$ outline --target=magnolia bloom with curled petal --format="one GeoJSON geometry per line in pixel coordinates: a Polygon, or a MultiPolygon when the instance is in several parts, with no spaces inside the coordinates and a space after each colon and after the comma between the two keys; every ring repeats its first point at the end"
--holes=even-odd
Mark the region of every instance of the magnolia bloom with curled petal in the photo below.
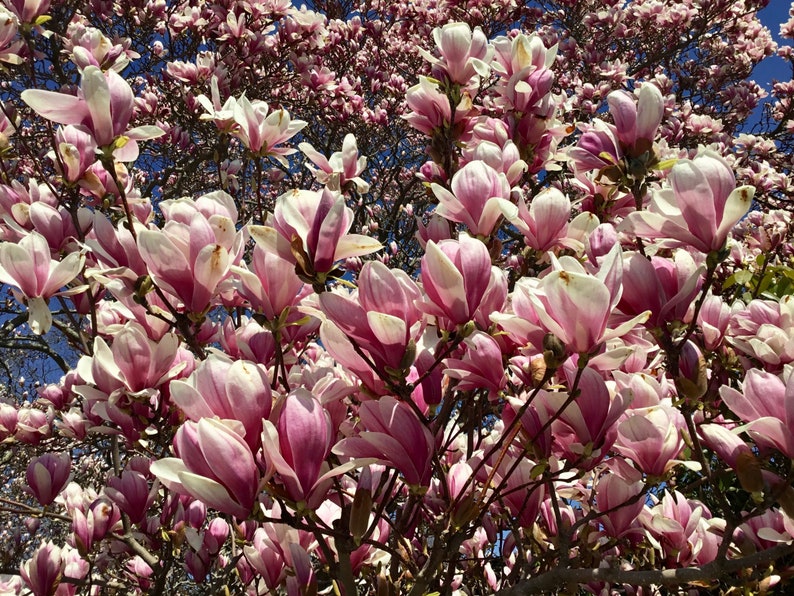
{"type": "MultiPolygon", "coordinates": [[[[193,313],[202,314],[211,306],[212,299],[219,291],[218,285],[229,276],[231,266],[242,258],[246,238],[244,233],[235,229],[235,220],[223,209],[218,213],[207,213],[192,206],[193,201],[188,200],[189,208],[178,201],[166,207],[173,209],[178,213],[184,212],[185,221],[180,221],[180,217],[171,216],[162,229],[149,229],[138,232],[138,247],[142,259],[146,264],[153,281],[163,290],[181,300],[187,310],[193,313]]],[[[220,197],[209,202],[224,202],[220,197]]]]}
{"type": "Polygon", "coordinates": [[[447,78],[451,83],[467,86],[475,75],[486,77],[490,70],[488,66],[493,50],[481,29],[477,26],[473,32],[467,23],[458,23],[448,23],[441,27],[433,30],[433,37],[436,47],[441,58],[437,58],[421,48],[417,48],[421,55],[433,65],[433,71],[435,78],[447,78]]]}
{"type": "Polygon", "coordinates": [[[206,113],[200,115],[200,120],[213,120],[220,131],[228,133],[235,129],[238,125],[235,121],[235,110],[237,106],[237,100],[233,97],[228,97],[223,105],[221,105],[220,98],[220,94],[217,76],[213,75],[211,79],[211,99],[202,94],[196,97],[197,102],[206,110],[206,113]]]}
{"type": "Polygon", "coordinates": [[[580,250],[582,246],[582,242],[576,238],[576,231],[586,227],[586,220],[590,219],[590,214],[582,213],[569,223],[571,212],[571,203],[567,196],[555,188],[549,188],[532,197],[528,208],[525,200],[519,200],[517,217],[510,221],[523,235],[528,246],[541,253],[552,250],[557,246],[580,250]],[[569,227],[573,233],[569,234],[569,227]]]}
{"type": "Polygon", "coordinates": [[[470,95],[464,92],[457,106],[452,107],[449,100],[436,83],[424,76],[419,76],[419,83],[408,89],[406,93],[406,102],[411,111],[407,114],[402,116],[412,127],[429,136],[447,127],[452,127],[458,138],[467,126],[471,116],[475,113],[470,95]]]}
{"type": "Polygon", "coordinates": [[[262,420],[269,416],[272,406],[272,396],[268,374],[264,366],[251,362],[240,360],[233,361],[224,355],[212,352],[187,379],[171,381],[169,388],[173,402],[178,405],[190,420],[197,421],[206,417],[217,417],[227,422],[232,421],[238,422],[242,427],[238,433],[243,437],[253,452],[257,450],[261,442],[262,420]]]}
{"type": "Polygon", "coordinates": [[[727,406],[747,424],[743,428],[753,439],[759,447],[778,450],[790,458],[794,458],[794,373],[788,365],[784,372],[785,381],[776,375],[754,368],[747,371],[741,392],[726,385],[720,388],[720,396],[727,406]]]}
{"type": "Polygon", "coordinates": [[[496,340],[486,333],[477,331],[465,340],[466,351],[462,358],[449,358],[444,361],[444,375],[459,381],[456,386],[457,390],[466,391],[482,388],[486,389],[491,393],[493,398],[496,399],[496,394],[506,386],[507,380],[504,370],[502,352],[496,340]]]}
{"type": "Polygon", "coordinates": [[[300,120],[292,120],[288,112],[283,109],[270,112],[269,106],[263,101],[255,100],[251,103],[244,95],[233,105],[234,120],[239,126],[231,131],[252,153],[262,156],[270,155],[274,157],[285,166],[289,165],[285,156],[295,153],[295,149],[277,146],[293,137],[306,126],[307,122],[300,120]]]}
{"type": "Polygon", "coordinates": [[[651,476],[663,476],[667,471],[678,463],[675,459],[685,446],[680,431],[685,425],[683,417],[679,411],[666,403],[662,403],[658,406],[632,409],[624,420],[617,427],[617,438],[613,449],[634,462],[637,468],[644,473],[651,476]]]}
{"type": "Polygon", "coordinates": [[[419,304],[420,308],[428,314],[447,319],[452,327],[466,323],[472,320],[489,285],[492,274],[491,260],[486,246],[478,240],[462,234],[459,240],[446,240],[437,244],[431,241],[427,242],[425,255],[421,259],[422,283],[427,299],[419,304]]]}
{"type": "Polygon", "coordinates": [[[362,349],[367,352],[382,375],[391,376],[412,365],[415,346],[423,329],[421,312],[414,303],[422,296],[416,284],[403,271],[390,269],[380,262],[367,262],[359,275],[359,295],[346,295],[340,291],[322,293],[318,298],[321,312],[362,349]]]}
{"type": "Polygon", "coordinates": [[[0,282],[20,289],[21,299],[29,308],[29,323],[33,332],[39,334],[47,332],[52,324],[52,316],[47,303],[48,299],[55,295],[68,295],[83,291],[84,287],[71,289],[60,293],[61,288],[73,281],[83,268],[85,258],[81,253],[72,252],[59,261],[52,259],[49,244],[46,238],[37,232],[31,232],[18,242],[4,242],[0,244],[0,282]]]}
{"type": "Polygon", "coordinates": [[[92,134],[98,146],[104,150],[111,150],[114,158],[119,161],[131,162],[137,159],[139,151],[137,141],[147,140],[159,137],[166,133],[156,126],[143,126],[127,129],[134,112],[134,95],[128,83],[114,70],[104,72],[95,66],[88,66],[83,70],[81,86],[76,96],[44,90],[25,90],[20,97],[42,117],[64,125],[84,125],[92,134]]]}
{"type": "Polygon", "coordinates": [[[174,449],[178,458],[164,458],[153,463],[150,470],[167,488],[180,494],[188,495],[219,511],[244,519],[250,515],[259,489],[259,473],[251,449],[242,437],[223,422],[213,418],[203,418],[196,422],[188,421],[178,429],[174,439],[174,449]]]}
{"type": "Polygon", "coordinates": [[[410,486],[425,487],[429,485],[431,474],[431,462],[435,446],[433,435],[407,404],[399,402],[391,396],[384,396],[375,401],[368,401],[360,405],[359,412],[361,430],[358,435],[344,439],[333,447],[333,453],[342,458],[375,458],[377,462],[397,469],[410,486]]]}
{"type": "Polygon", "coordinates": [[[356,140],[354,134],[348,134],[344,137],[342,150],[334,152],[329,159],[314,149],[312,145],[307,142],[300,143],[298,147],[318,169],[312,167],[307,164],[307,168],[314,174],[318,182],[327,186],[330,190],[339,191],[345,191],[352,183],[360,193],[366,193],[369,189],[369,185],[360,176],[366,168],[367,158],[359,155],[356,140]]]}
{"type": "Polygon", "coordinates": [[[299,388],[288,394],[282,403],[277,426],[265,419],[262,436],[263,458],[267,468],[266,477],[271,478],[275,474],[283,486],[283,493],[292,501],[300,506],[315,510],[326,497],[326,493],[331,484],[331,479],[352,469],[354,465],[346,465],[331,469],[326,461],[331,451],[335,436],[330,416],[317,398],[304,388],[299,388]]]}
{"type": "MultiPolygon", "coordinates": [[[[582,460],[578,465],[584,467],[592,467],[604,457],[616,439],[615,423],[628,407],[631,397],[629,391],[611,392],[598,372],[591,368],[586,368],[581,371],[578,385],[579,397],[563,409],[563,405],[569,396],[563,392],[545,392],[540,395],[541,400],[537,407],[545,407],[548,419],[560,416],[551,426],[556,442],[563,447],[565,458],[572,462],[582,460]]],[[[571,367],[566,367],[565,372],[569,385],[573,384],[577,372],[571,367]]]]}
{"type": "Polygon", "coordinates": [[[646,311],[612,329],[607,329],[609,318],[622,294],[621,280],[622,276],[621,248],[617,245],[604,257],[598,275],[590,275],[576,260],[565,257],[559,260],[552,258],[553,271],[536,283],[534,290],[527,292],[540,324],[564,343],[569,352],[583,354],[591,353],[605,341],[624,335],[636,325],[645,322],[651,313],[646,311]]]}
{"type": "Polygon", "coordinates": [[[324,283],[336,262],[351,257],[366,255],[381,249],[382,245],[375,239],[359,234],[348,234],[353,221],[353,212],[346,204],[342,196],[325,189],[321,192],[294,190],[280,196],[276,202],[272,226],[248,226],[251,236],[264,248],[295,264],[299,277],[308,283],[324,283]]]}
{"type": "Polygon", "coordinates": [[[637,104],[632,96],[623,91],[613,91],[607,98],[610,111],[614,119],[617,135],[622,147],[630,157],[638,157],[651,150],[656,133],[664,115],[664,99],[658,87],[650,83],[645,83],[640,87],[637,104]]]}
{"type": "Polygon", "coordinates": [[[435,183],[430,185],[439,203],[435,212],[442,217],[452,221],[465,224],[473,235],[487,237],[492,234],[500,217],[512,219],[518,215],[518,208],[510,202],[510,186],[505,175],[497,171],[483,161],[470,161],[454,174],[451,183],[452,192],[435,183]]]}
{"type": "Polygon", "coordinates": [[[70,125],[57,128],[55,142],[57,150],[57,159],[54,151],[47,154],[58,168],[63,166],[61,173],[68,182],[76,182],[80,180],[91,165],[96,161],[98,145],[90,130],[86,127],[81,125],[70,125]]]}
{"type": "MultiPolygon", "coordinates": [[[[678,490],[672,493],[668,491],[659,503],[649,510],[644,510],[641,520],[653,538],[654,546],[663,553],[668,564],[679,566],[689,565],[696,561],[701,564],[709,562],[708,552],[712,551],[708,548],[703,560],[697,558],[704,545],[709,539],[709,527],[706,516],[710,514],[703,504],[686,498],[678,490]]],[[[719,540],[716,535],[711,534],[711,541],[719,540]]]]}
{"type": "Polygon", "coordinates": [[[744,308],[736,305],[729,324],[727,340],[739,351],[759,359],[768,370],[780,371],[785,364],[794,363],[794,296],[785,295],[779,301],[754,299],[744,308]]]}
{"type": "Polygon", "coordinates": [[[689,246],[705,254],[722,250],[733,227],[747,212],[751,205],[755,190],[752,186],[736,187],[734,174],[727,162],[714,152],[705,151],[692,160],[680,160],[671,170],[668,179],[672,188],[656,191],[647,211],[630,213],[618,228],[649,239],[659,240],[659,245],[663,247],[689,246]]]}
{"type": "MultiPolygon", "coordinates": [[[[129,322],[117,330],[110,347],[102,337],[95,337],[93,348],[93,356],[83,356],[77,364],[77,372],[82,382],[93,385],[95,389],[108,395],[118,391],[133,393],[146,392],[161,386],[175,376],[185,367],[186,363],[178,361],[179,337],[171,332],[156,341],[148,337],[143,327],[133,322],[129,322]]],[[[75,386],[72,390],[88,399],[88,386],[75,386]]]]}
{"type": "Polygon", "coordinates": [[[231,270],[236,276],[235,284],[239,294],[248,301],[252,309],[261,314],[269,321],[278,321],[286,309],[296,306],[304,294],[304,282],[296,275],[294,264],[271,252],[266,251],[261,244],[256,244],[252,252],[248,263],[242,262],[240,266],[232,266],[231,270]]]}
{"type": "Polygon", "coordinates": [[[71,457],[69,453],[65,452],[59,454],[47,453],[31,461],[26,470],[26,478],[29,490],[41,505],[46,506],[52,503],[60,492],[68,483],[71,470],[71,457]]]}

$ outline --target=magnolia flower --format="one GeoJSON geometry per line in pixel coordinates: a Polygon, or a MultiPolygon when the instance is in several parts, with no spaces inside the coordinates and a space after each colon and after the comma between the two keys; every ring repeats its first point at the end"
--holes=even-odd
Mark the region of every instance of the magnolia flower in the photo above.
{"type": "Polygon", "coordinates": [[[27,306],[29,311],[28,321],[32,331],[36,334],[46,333],[52,325],[52,316],[47,303],[48,299],[55,295],[68,295],[82,291],[84,287],[74,288],[61,292],[61,288],[73,281],[83,268],[84,256],[74,252],[69,254],[60,261],[51,258],[49,245],[46,238],[37,232],[32,232],[16,243],[6,242],[0,244],[0,282],[19,288],[21,299],[27,306]]]}
{"type": "Polygon", "coordinates": [[[637,157],[652,149],[653,140],[664,115],[664,99],[658,87],[651,83],[645,83],[640,88],[637,104],[631,95],[623,91],[613,91],[607,98],[609,108],[615,122],[615,128],[621,146],[630,157],[637,157]]]}
{"type": "Polygon", "coordinates": [[[726,160],[712,152],[706,150],[693,160],[681,160],[672,169],[668,178],[672,188],[655,192],[648,210],[631,213],[620,225],[619,230],[627,230],[639,236],[660,240],[659,244],[664,247],[689,246],[704,253],[723,250],[729,234],[734,226],[747,212],[751,205],[755,190],[752,186],[743,186],[736,188],[734,175],[726,160]]]}
{"type": "Polygon", "coordinates": [[[369,254],[383,248],[377,240],[364,235],[348,233],[353,221],[353,213],[342,197],[326,188],[320,192],[295,190],[282,195],[277,199],[272,226],[249,226],[250,235],[264,248],[295,264],[300,278],[307,283],[324,283],[336,262],[351,257],[369,254]]]}
{"type": "Polygon", "coordinates": [[[474,318],[491,279],[491,261],[486,246],[477,239],[462,235],[459,241],[445,240],[437,244],[431,241],[427,243],[426,252],[422,259],[422,284],[427,297],[426,301],[420,303],[420,307],[429,314],[446,318],[454,326],[467,323],[474,318]]]}
{"type": "Polygon", "coordinates": [[[42,506],[50,505],[65,486],[69,480],[71,469],[71,456],[67,451],[59,454],[47,453],[31,461],[26,470],[26,479],[31,492],[42,506]]]}
{"type": "Polygon", "coordinates": [[[360,193],[366,193],[369,189],[369,185],[360,176],[366,168],[367,158],[359,155],[355,137],[353,134],[346,134],[341,151],[334,152],[329,159],[314,149],[312,145],[307,142],[300,143],[298,147],[317,168],[306,165],[320,183],[328,186],[330,190],[343,191],[353,183],[360,193]]]}
{"type": "Polygon", "coordinates": [[[116,160],[128,162],[137,160],[138,154],[138,141],[156,138],[165,134],[163,130],[155,126],[144,126],[128,129],[134,108],[134,95],[128,83],[114,70],[104,72],[95,66],[88,66],[83,70],[81,86],[76,96],[44,90],[25,90],[20,97],[42,117],[64,125],[83,125],[90,131],[99,147],[104,150],[110,150],[116,160]]]}
{"type": "Polygon", "coordinates": [[[441,58],[436,58],[422,48],[418,48],[421,55],[433,65],[433,74],[438,78],[445,78],[454,83],[467,86],[475,75],[486,77],[490,70],[488,63],[493,52],[493,48],[488,43],[487,37],[478,26],[472,31],[467,23],[446,23],[443,27],[434,29],[433,38],[441,58]]]}
{"type": "Polygon", "coordinates": [[[487,237],[492,234],[497,223],[502,216],[512,220],[518,213],[517,207],[510,202],[510,186],[505,175],[498,172],[483,161],[473,161],[468,163],[454,174],[451,184],[452,192],[436,183],[430,185],[439,203],[435,213],[449,220],[465,224],[472,235],[487,237]]]}
{"type": "Polygon", "coordinates": [[[177,458],[164,458],[152,464],[151,471],[167,488],[181,494],[189,495],[218,510],[246,520],[250,514],[259,490],[259,476],[253,453],[243,438],[223,422],[212,418],[203,418],[196,422],[188,421],[179,428],[174,439],[174,447],[177,458]]]}
{"type": "Polygon", "coordinates": [[[295,153],[295,149],[276,146],[290,139],[308,124],[301,120],[292,120],[288,112],[283,109],[271,112],[268,105],[264,101],[255,100],[251,102],[243,95],[234,106],[228,106],[233,110],[234,120],[239,126],[231,131],[252,153],[263,156],[268,155],[273,156],[284,165],[288,165],[285,156],[295,153]]]}

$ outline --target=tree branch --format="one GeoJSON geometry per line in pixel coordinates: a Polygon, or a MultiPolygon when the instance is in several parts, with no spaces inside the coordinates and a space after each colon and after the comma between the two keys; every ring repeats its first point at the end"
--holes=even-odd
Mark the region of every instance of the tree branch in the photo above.
{"type": "Polygon", "coordinates": [[[536,577],[522,581],[511,587],[497,592],[498,596],[519,596],[552,592],[563,584],[574,583],[607,582],[637,586],[658,585],[681,585],[689,583],[709,582],[720,579],[739,570],[767,564],[788,555],[794,554],[794,544],[782,544],[772,548],[754,553],[743,558],[717,560],[700,567],[648,570],[626,570],[615,568],[576,569],[556,568],[536,577]]]}

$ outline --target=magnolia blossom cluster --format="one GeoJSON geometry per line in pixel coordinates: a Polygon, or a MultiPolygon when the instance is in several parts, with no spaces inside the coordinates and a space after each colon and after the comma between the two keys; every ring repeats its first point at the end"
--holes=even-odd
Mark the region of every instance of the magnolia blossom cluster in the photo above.
{"type": "MultiPolygon", "coordinates": [[[[490,40],[484,27],[443,20],[411,60],[423,62],[415,75],[375,72],[359,56],[334,63],[335,52],[366,45],[384,21],[343,20],[279,0],[236,6],[151,2],[134,17],[158,34],[148,59],[77,17],[63,29],[45,27],[66,5],[10,0],[0,16],[0,61],[19,68],[31,87],[4,101],[0,115],[0,280],[9,290],[2,328],[64,364],[61,379],[42,379],[34,394],[15,398],[11,387],[0,399],[0,441],[16,461],[0,497],[0,511],[21,521],[1,549],[0,593],[44,595],[123,593],[355,594],[528,593],[578,585],[585,593],[657,593],[661,586],[731,585],[749,592],[787,586],[794,543],[794,312],[790,213],[753,208],[770,193],[736,179],[742,164],[726,143],[682,144],[681,109],[662,75],[629,77],[572,39],[514,30],[490,40]],[[338,128],[366,105],[368,123],[390,117],[397,147],[414,141],[424,151],[389,172],[389,154],[364,133],[338,128]],[[38,60],[49,37],[60,43],[59,68],[73,83],[38,88],[23,59],[38,60]],[[579,51],[591,52],[598,71],[613,83],[597,90],[554,73],[579,51]],[[256,61],[271,54],[289,61],[287,81],[266,97],[253,94],[267,69],[256,61]],[[183,42],[169,37],[200,31],[228,53],[203,49],[188,62],[170,56],[183,42]],[[142,63],[162,74],[162,88],[124,72],[142,63]],[[381,104],[366,103],[359,69],[372,89],[385,89],[381,104]],[[609,110],[588,112],[584,98],[599,95],[609,110]],[[575,101],[560,92],[559,84],[580,85],[575,101]],[[205,164],[190,182],[177,169],[205,164]],[[29,147],[42,138],[36,160],[29,147]]],[[[692,22],[695,15],[651,1],[589,14],[589,27],[625,27],[618,15],[657,26],[664,18],[692,22]]],[[[389,9],[396,22],[415,7],[399,2],[389,9]]]]}

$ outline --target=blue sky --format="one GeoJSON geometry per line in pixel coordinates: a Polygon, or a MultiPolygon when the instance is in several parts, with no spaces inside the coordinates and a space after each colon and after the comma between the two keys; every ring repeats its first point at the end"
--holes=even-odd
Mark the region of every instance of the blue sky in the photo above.
{"type": "MultiPolygon", "coordinates": [[[[771,31],[774,39],[781,45],[786,41],[790,44],[793,40],[783,40],[779,35],[780,24],[787,22],[789,18],[788,13],[791,4],[786,0],[770,0],[769,5],[758,13],[762,22],[771,31]]],[[[789,80],[790,70],[784,60],[775,56],[762,61],[755,69],[752,76],[760,84],[766,86],[772,79],[789,80]]]]}

